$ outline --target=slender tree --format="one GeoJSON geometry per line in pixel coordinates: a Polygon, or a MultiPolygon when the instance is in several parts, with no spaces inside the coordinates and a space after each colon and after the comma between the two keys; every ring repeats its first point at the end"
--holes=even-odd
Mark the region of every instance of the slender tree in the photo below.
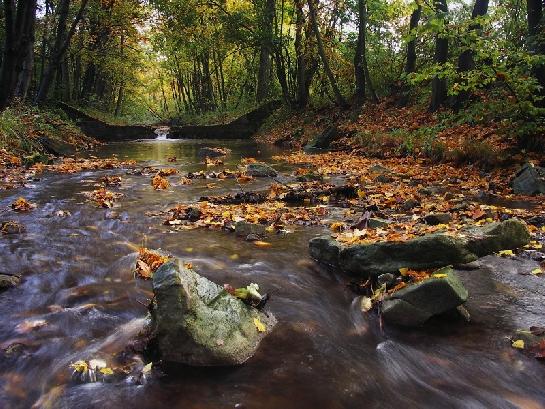
{"type": "Polygon", "coordinates": [[[258,103],[263,101],[268,97],[270,85],[271,61],[271,56],[273,36],[273,23],[275,8],[275,0],[265,0],[262,20],[260,56],[257,83],[256,99],[258,103]]]}
{"type": "Polygon", "coordinates": [[[55,40],[52,52],[50,56],[48,64],[40,83],[35,99],[35,103],[41,103],[46,100],[54,75],[58,68],[70,44],[70,42],[84,13],[88,0],[81,0],[79,9],[67,32],[68,17],[70,4],[70,0],[61,0],[59,7],[59,14],[55,40]]]}
{"type": "Polygon", "coordinates": [[[309,14],[310,20],[315,37],[317,42],[318,52],[323,65],[327,76],[335,97],[336,102],[339,106],[344,107],[348,106],[348,105],[345,99],[342,95],[338,87],[337,82],[330,67],[328,58],[327,57],[318,25],[316,9],[314,4],[314,0],[308,0],[307,2],[309,9],[309,14]]]}
{"type": "MultiPolygon", "coordinates": [[[[436,75],[432,81],[432,95],[429,110],[433,112],[439,109],[445,102],[447,98],[447,79],[440,75],[436,75]]],[[[435,45],[434,62],[440,67],[447,62],[448,56],[448,39],[444,32],[440,32],[436,34],[435,45]]],[[[446,16],[448,12],[447,0],[435,0],[435,7],[436,17],[441,20],[443,25],[447,25],[446,16]]]]}

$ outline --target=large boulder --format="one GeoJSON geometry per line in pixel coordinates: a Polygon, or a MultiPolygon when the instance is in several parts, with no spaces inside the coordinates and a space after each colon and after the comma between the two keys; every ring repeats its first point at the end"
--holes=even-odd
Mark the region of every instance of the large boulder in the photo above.
{"type": "Polygon", "coordinates": [[[499,222],[491,223],[481,227],[472,228],[463,233],[467,249],[479,257],[481,257],[506,249],[514,249],[522,247],[528,244],[530,240],[530,235],[524,223],[517,219],[510,219],[503,222],[499,222]]]}
{"type": "Polygon", "coordinates": [[[454,309],[465,302],[468,296],[468,292],[450,267],[435,272],[436,276],[408,286],[389,295],[384,298],[381,311],[383,319],[388,323],[404,326],[419,326],[423,324],[431,317],[454,309]]]}
{"type": "Polygon", "coordinates": [[[264,163],[260,163],[256,162],[257,163],[251,163],[246,166],[245,173],[247,176],[258,177],[276,177],[278,174],[276,170],[270,166],[264,163]]]}
{"type": "Polygon", "coordinates": [[[516,249],[529,243],[530,236],[524,223],[516,219],[511,219],[503,222],[493,223],[480,227],[475,227],[461,232],[458,237],[440,233],[430,234],[402,242],[382,242],[344,246],[327,236],[314,238],[309,243],[310,256],[325,264],[340,268],[346,272],[361,277],[377,276],[383,273],[397,273],[400,268],[406,268],[420,270],[442,267],[448,265],[466,264],[486,255],[506,249],[516,249]]]}
{"type": "Polygon", "coordinates": [[[545,194],[545,168],[536,166],[531,163],[526,163],[516,174],[512,182],[513,191],[517,194],[526,195],[530,195],[545,194]]]}
{"type": "Polygon", "coordinates": [[[317,135],[303,148],[306,153],[317,153],[322,152],[328,149],[333,141],[337,138],[338,134],[338,128],[335,126],[330,126],[321,133],[317,135]]]}
{"type": "Polygon", "coordinates": [[[152,320],[151,324],[161,357],[164,361],[196,366],[226,366],[242,364],[254,355],[262,339],[271,332],[276,323],[275,317],[270,313],[265,313],[245,304],[239,299],[231,295],[221,287],[191,270],[182,266],[176,260],[162,265],[153,275],[153,291],[155,296],[151,312],[152,320]]]}
{"type": "Polygon", "coordinates": [[[361,276],[378,275],[384,273],[397,273],[401,267],[417,270],[442,267],[446,265],[457,264],[464,264],[474,261],[478,258],[466,248],[463,240],[455,237],[443,234],[430,234],[403,242],[381,242],[369,244],[349,246],[342,249],[339,254],[339,266],[348,273],[361,276]]]}

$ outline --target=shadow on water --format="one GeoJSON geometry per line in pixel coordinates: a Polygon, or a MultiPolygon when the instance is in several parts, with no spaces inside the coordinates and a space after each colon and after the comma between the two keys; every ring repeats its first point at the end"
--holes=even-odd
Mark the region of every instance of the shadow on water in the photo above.
{"type": "MultiPolygon", "coordinates": [[[[194,201],[203,194],[232,192],[239,188],[233,181],[218,182],[217,188],[208,188],[209,180],[197,181],[190,186],[173,183],[169,191],[153,192],[149,176],[126,175],[123,169],[68,175],[47,175],[32,188],[0,193],[0,217],[19,221],[28,228],[25,234],[0,236],[1,271],[23,275],[23,284],[0,295],[0,344],[4,352],[0,364],[0,407],[26,409],[38,401],[43,408],[234,408],[363,408],[480,408],[545,407],[542,379],[545,374],[544,366],[513,351],[503,337],[518,324],[542,320],[544,313],[529,309],[519,312],[521,306],[532,304],[521,294],[510,294],[511,282],[501,283],[488,266],[462,275],[473,295],[468,308],[476,310],[474,323],[449,322],[423,330],[399,330],[387,327],[382,334],[376,316],[359,312],[359,299],[347,289],[348,278],[324,270],[307,257],[308,240],[322,230],[295,226],[293,234],[271,238],[271,248],[258,248],[226,232],[202,230],[171,232],[159,219],[145,216],[146,212],[163,210],[177,202],[194,201]],[[254,281],[273,296],[269,304],[280,323],[251,360],[241,367],[197,369],[173,367],[167,375],[140,386],[123,381],[106,384],[71,385],[69,363],[79,359],[99,358],[109,362],[141,328],[151,294],[150,282],[134,281],[132,270],[137,247],[141,245],[164,249],[193,264],[198,272],[216,282],[242,286],[254,281]],[[82,192],[93,190],[98,179],[105,174],[120,175],[124,180],[118,190],[124,194],[112,219],[110,210],[96,208],[85,201],[82,192]],[[39,206],[29,214],[14,214],[8,205],[21,194],[39,206]],[[71,212],[69,217],[54,216],[59,209],[71,212]]],[[[99,157],[117,156],[122,159],[135,159],[146,165],[175,166],[182,172],[204,170],[197,157],[200,146],[226,146],[220,141],[166,141],[104,145],[94,154],[99,157]],[[166,160],[176,155],[176,163],[166,160]]],[[[224,166],[234,169],[242,157],[255,157],[268,161],[279,151],[252,143],[229,140],[232,151],[224,166]]],[[[259,180],[248,185],[248,190],[265,186],[271,181],[259,180]]]]}

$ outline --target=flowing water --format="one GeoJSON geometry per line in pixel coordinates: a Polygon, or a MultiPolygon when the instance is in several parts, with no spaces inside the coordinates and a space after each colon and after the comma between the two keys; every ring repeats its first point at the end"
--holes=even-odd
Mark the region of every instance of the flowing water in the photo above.
{"type": "MultiPolygon", "coordinates": [[[[479,269],[460,273],[472,295],[468,307],[475,317],[469,325],[458,320],[430,326],[427,330],[396,330],[387,326],[382,332],[376,317],[359,312],[359,300],[347,287],[348,278],[322,269],[307,257],[307,242],[322,229],[295,227],[292,234],[271,238],[271,248],[259,248],[226,232],[202,230],[172,232],[157,219],[146,216],[145,212],[164,210],[177,202],[195,201],[201,196],[238,190],[234,180],[218,182],[215,189],[206,188],[211,180],[196,180],[192,186],[174,184],[168,191],[152,191],[149,176],[126,175],[122,169],[68,175],[48,174],[31,186],[14,191],[0,192],[0,220],[17,220],[28,228],[24,234],[0,236],[0,272],[22,274],[22,285],[0,294],[0,355],[0,408],[50,407],[55,408],[376,408],[545,408],[545,366],[513,349],[504,337],[517,327],[543,323],[543,282],[539,278],[516,275],[520,265],[507,265],[492,258],[479,269]],[[151,293],[150,282],[135,281],[132,272],[136,248],[141,245],[165,250],[192,263],[198,272],[216,282],[244,286],[253,281],[272,296],[268,304],[280,322],[250,361],[238,368],[183,369],[140,386],[128,380],[111,383],[75,384],[71,382],[69,364],[79,359],[99,358],[108,362],[140,330],[151,293]],[[105,175],[121,175],[124,181],[119,189],[124,195],[114,213],[87,203],[81,192],[93,190],[98,179],[105,175]],[[14,214],[8,207],[21,194],[39,206],[28,214],[14,214]],[[57,210],[69,211],[71,216],[57,217],[57,210]]],[[[203,170],[196,152],[204,143],[196,141],[155,141],[109,144],[95,152],[96,156],[135,159],[142,165],[177,166],[181,172],[203,170]],[[167,163],[167,157],[177,156],[177,163],[167,163]]],[[[251,156],[269,161],[275,149],[241,141],[215,142],[232,149],[225,166],[233,169],[242,157],[251,156]]],[[[269,181],[259,180],[249,185],[247,189],[264,187],[269,181]]]]}

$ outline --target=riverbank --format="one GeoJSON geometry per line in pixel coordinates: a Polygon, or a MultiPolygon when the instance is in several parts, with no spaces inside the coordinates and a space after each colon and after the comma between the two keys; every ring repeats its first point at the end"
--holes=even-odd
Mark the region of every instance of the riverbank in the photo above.
{"type": "Polygon", "coordinates": [[[290,111],[283,108],[275,112],[255,136],[255,140],[293,149],[302,149],[320,135],[326,134],[326,150],[341,151],[371,158],[388,159],[409,157],[426,160],[432,163],[447,163],[459,166],[474,165],[486,170],[522,163],[526,160],[543,161],[542,154],[545,148],[545,139],[542,135],[530,138],[522,133],[520,125],[511,119],[480,105],[476,105],[473,110],[456,112],[447,110],[432,114],[423,106],[399,107],[394,99],[385,99],[379,104],[369,103],[356,110],[342,110],[336,107],[326,107],[301,111],[290,111]]]}

